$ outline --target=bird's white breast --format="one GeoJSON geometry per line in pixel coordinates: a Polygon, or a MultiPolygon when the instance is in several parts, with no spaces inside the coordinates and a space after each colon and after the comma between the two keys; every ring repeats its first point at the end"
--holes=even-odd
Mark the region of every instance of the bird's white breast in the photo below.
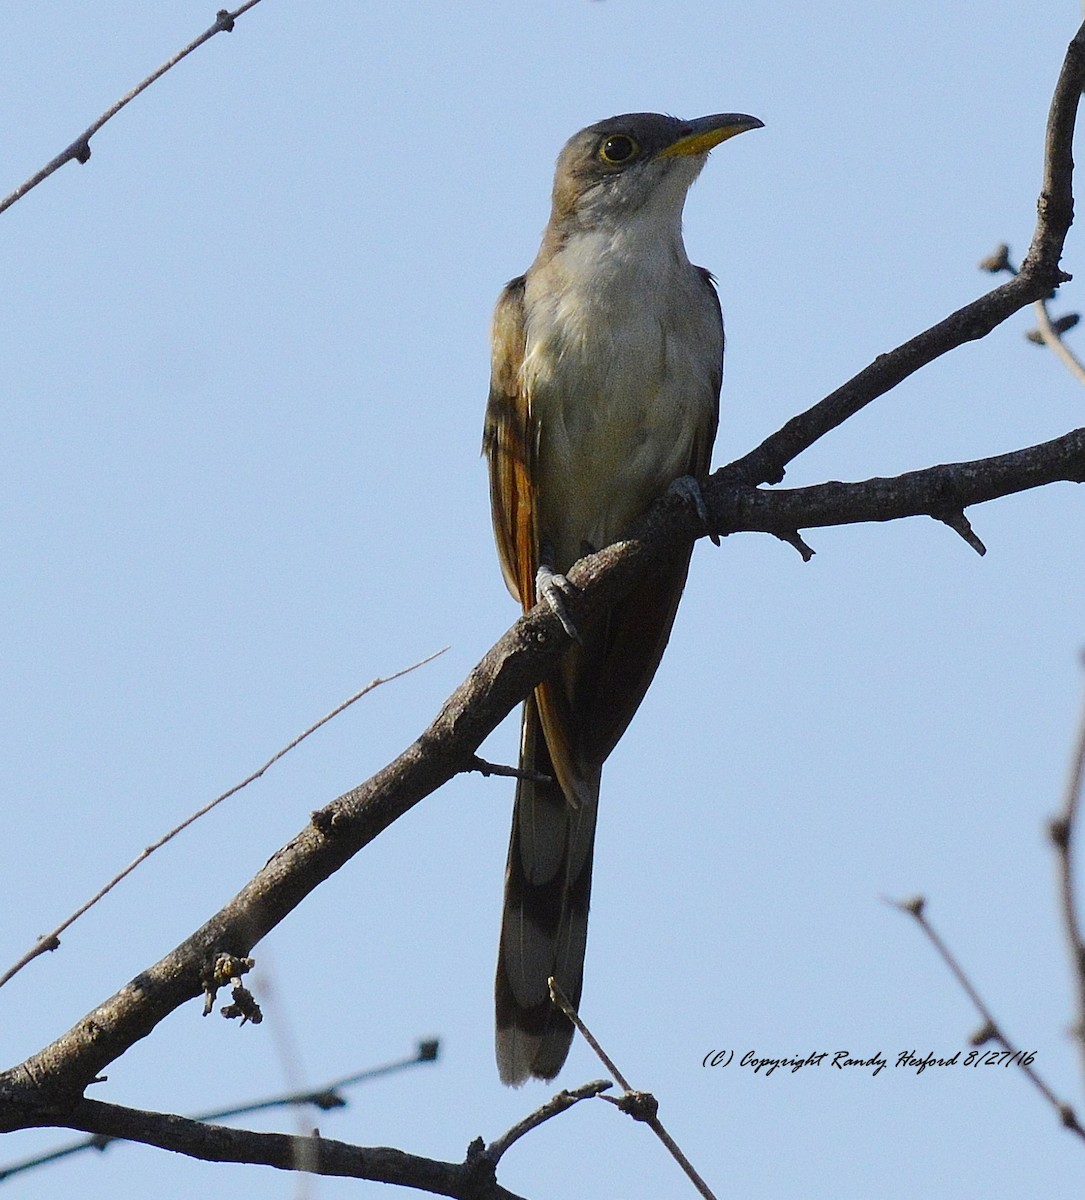
{"type": "Polygon", "coordinates": [[[678,220],[661,222],[659,211],[648,206],[616,226],[573,233],[551,259],[528,274],[524,299],[526,342],[521,381],[537,435],[538,529],[553,542],[555,569],[564,570],[589,547],[599,548],[616,540],[670,483],[688,470],[693,442],[714,424],[722,350],[722,329],[710,287],[685,255],[678,220]]]}

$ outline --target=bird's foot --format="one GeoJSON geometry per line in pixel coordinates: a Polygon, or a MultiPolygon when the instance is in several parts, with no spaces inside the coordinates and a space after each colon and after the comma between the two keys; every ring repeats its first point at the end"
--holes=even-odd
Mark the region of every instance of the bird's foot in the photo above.
{"type": "Polygon", "coordinates": [[[565,601],[567,597],[572,598],[575,594],[575,588],[563,574],[555,572],[547,565],[540,565],[536,575],[536,594],[539,600],[545,602],[560,622],[567,635],[578,642],[582,639],[568,612],[565,601]]]}
{"type": "Polygon", "coordinates": [[[721,543],[719,536],[712,527],[701,487],[697,480],[693,476],[686,475],[675,479],[668,488],[668,494],[676,495],[684,501],[695,513],[704,526],[712,542],[717,546],[721,543]]]}

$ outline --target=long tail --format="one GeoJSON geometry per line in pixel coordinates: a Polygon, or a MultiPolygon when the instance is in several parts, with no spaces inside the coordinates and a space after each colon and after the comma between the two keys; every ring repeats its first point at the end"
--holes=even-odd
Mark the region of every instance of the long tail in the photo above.
{"type": "Polygon", "coordinates": [[[501,1079],[505,1084],[520,1085],[531,1075],[548,1081],[558,1073],[568,1054],[574,1031],[571,1022],[550,1002],[548,980],[553,975],[575,1008],[580,1002],[586,944],[593,848],[599,790],[599,772],[583,784],[581,804],[572,805],[558,784],[542,732],[534,696],[524,706],[520,768],[549,776],[554,783],[518,781],[507,867],[504,906],[496,980],[496,1055],[501,1079]]]}

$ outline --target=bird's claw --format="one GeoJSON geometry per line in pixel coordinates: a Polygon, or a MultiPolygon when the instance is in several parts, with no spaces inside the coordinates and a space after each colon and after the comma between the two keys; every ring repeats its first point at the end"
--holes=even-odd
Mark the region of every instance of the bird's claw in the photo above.
{"type": "Polygon", "coordinates": [[[717,546],[721,543],[719,536],[712,527],[701,487],[697,480],[693,476],[685,475],[674,480],[668,489],[668,493],[679,497],[692,509],[704,526],[712,542],[717,546]]]}
{"type": "Polygon", "coordinates": [[[563,574],[555,572],[548,566],[542,564],[538,569],[536,577],[536,594],[538,599],[545,602],[560,622],[567,635],[574,640],[580,641],[580,635],[568,612],[565,602],[566,598],[572,598],[575,594],[575,588],[563,574]]]}

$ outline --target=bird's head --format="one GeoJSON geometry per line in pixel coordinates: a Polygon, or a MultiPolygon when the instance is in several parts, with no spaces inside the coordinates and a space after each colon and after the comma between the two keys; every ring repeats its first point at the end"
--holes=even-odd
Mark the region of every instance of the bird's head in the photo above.
{"type": "Polygon", "coordinates": [[[660,209],[660,216],[679,218],[687,191],[715,146],[744,131],[762,127],[762,120],[742,113],[717,114],[689,120],[653,113],[632,113],[612,117],[582,129],[567,142],[556,163],[551,226],[564,232],[596,227],[609,221],[622,221],[647,205],[660,209]]]}

